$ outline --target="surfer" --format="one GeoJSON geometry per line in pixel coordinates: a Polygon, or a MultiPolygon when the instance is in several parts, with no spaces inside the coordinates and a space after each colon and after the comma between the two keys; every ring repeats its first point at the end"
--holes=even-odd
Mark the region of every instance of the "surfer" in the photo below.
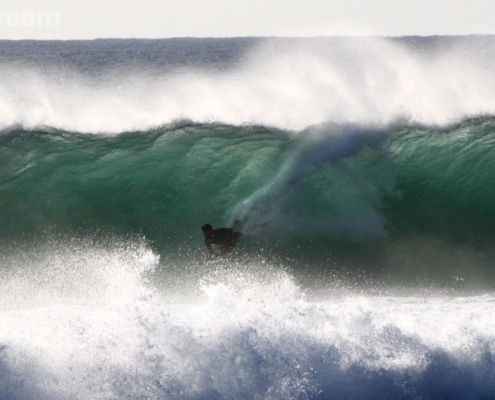
{"type": "Polygon", "coordinates": [[[206,224],[201,228],[205,237],[205,242],[207,249],[209,255],[214,255],[212,245],[220,245],[220,252],[224,254],[231,251],[236,245],[240,240],[243,234],[240,232],[235,232],[234,230],[235,224],[233,228],[223,228],[213,229],[210,224],[206,224]]]}

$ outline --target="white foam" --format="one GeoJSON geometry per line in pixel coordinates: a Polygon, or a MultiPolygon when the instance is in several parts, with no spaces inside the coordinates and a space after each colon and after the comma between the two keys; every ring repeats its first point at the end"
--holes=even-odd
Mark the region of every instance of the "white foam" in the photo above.
{"type": "MultiPolygon", "coordinates": [[[[166,293],[158,294],[138,280],[127,280],[125,294],[103,302],[65,300],[36,307],[22,307],[0,312],[0,366],[2,370],[0,393],[8,398],[45,399],[168,398],[252,398],[281,399],[303,397],[311,398],[320,391],[329,398],[395,398],[412,390],[419,396],[450,393],[453,381],[459,385],[459,396],[493,393],[495,387],[492,380],[495,336],[494,296],[460,298],[413,298],[328,295],[323,299],[310,301],[288,272],[260,261],[255,263],[231,263],[211,265],[199,283],[203,292],[201,300],[182,304],[168,304],[166,293]]],[[[109,267],[112,272],[126,274],[125,262],[121,269],[109,267]]],[[[108,269],[108,263],[99,266],[108,269]]]]}
{"type": "Polygon", "coordinates": [[[312,42],[266,42],[253,50],[233,69],[211,72],[191,68],[165,72],[144,69],[132,72],[118,70],[102,73],[96,71],[93,78],[62,67],[52,66],[58,73],[41,71],[29,66],[4,64],[1,69],[0,88],[0,129],[19,124],[29,128],[46,125],[71,131],[109,133],[146,129],[184,119],[200,122],[218,122],[237,125],[260,124],[296,130],[325,121],[340,123],[385,124],[398,118],[426,124],[448,124],[463,118],[483,114],[495,114],[495,84],[493,64],[484,62],[486,49],[480,49],[479,54],[461,41],[448,49],[429,49],[427,57],[386,40],[374,39],[357,39],[325,46],[316,39],[312,42]]]}

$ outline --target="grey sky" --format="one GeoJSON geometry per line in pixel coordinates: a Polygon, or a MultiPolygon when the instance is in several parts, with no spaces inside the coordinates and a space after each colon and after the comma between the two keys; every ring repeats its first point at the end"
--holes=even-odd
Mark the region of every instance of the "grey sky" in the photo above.
{"type": "Polygon", "coordinates": [[[0,39],[87,39],[109,37],[159,38],[192,36],[201,37],[257,36],[381,35],[393,36],[410,35],[495,34],[495,0],[83,0],[1,0],[0,5],[0,39]]]}

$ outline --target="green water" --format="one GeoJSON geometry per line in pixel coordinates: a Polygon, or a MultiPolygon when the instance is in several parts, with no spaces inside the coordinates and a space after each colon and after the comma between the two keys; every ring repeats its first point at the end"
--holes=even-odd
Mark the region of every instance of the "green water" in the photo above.
{"type": "MultiPolygon", "coordinates": [[[[67,237],[140,235],[149,240],[160,253],[200,257],[204,252],[200,227],[207,222],[218,228],[227,224],[234,208],[280,175],[280,171],[298,157],[312,137],[311,128],[303,132],[287,132],[252,126],[241,127],[184,123],[147,132],[125,133],[111,137],[46,130],[33,132],[17,131],[4,135],[0,142],[0,240],[4,247],[55,235],[67,237]]],[[[400,280],[413,279],[419,267],[435,271],[450,271],[448,265],[461,258],[466,258],[460,272],[473,268],[488,280],[492,279],[491,248],[495,238],[495,146],[495,119],[475,119],[450,128],[412,127],[393,127],[378,145],[363,145],[352,155],[313,164],[291,189],[288,201],[282,202],[275,221],[240,245],[241,251],[251,254],[264,253],[292,262],[301,268],[338,269],[362,268],[373,274],[400,280]],[[379,228],[370,228],[370,221],[379,228]]]]}

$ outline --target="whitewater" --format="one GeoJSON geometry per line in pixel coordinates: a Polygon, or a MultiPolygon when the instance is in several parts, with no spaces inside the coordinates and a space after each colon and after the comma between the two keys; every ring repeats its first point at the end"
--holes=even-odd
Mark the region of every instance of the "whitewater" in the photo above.
{"type": "Polygon", "coordinates": [[[491,36],[360,38],[257,38],[61,41],[0,41],[0,399],[464,399],[495,399],[495,208],[492,203],[495,195],[495,38],[491,36]],[[208,222],[215,228],[236,224],[245,235],[235,250],[225,257],[208,258],[200,227],[208,222]]]}

